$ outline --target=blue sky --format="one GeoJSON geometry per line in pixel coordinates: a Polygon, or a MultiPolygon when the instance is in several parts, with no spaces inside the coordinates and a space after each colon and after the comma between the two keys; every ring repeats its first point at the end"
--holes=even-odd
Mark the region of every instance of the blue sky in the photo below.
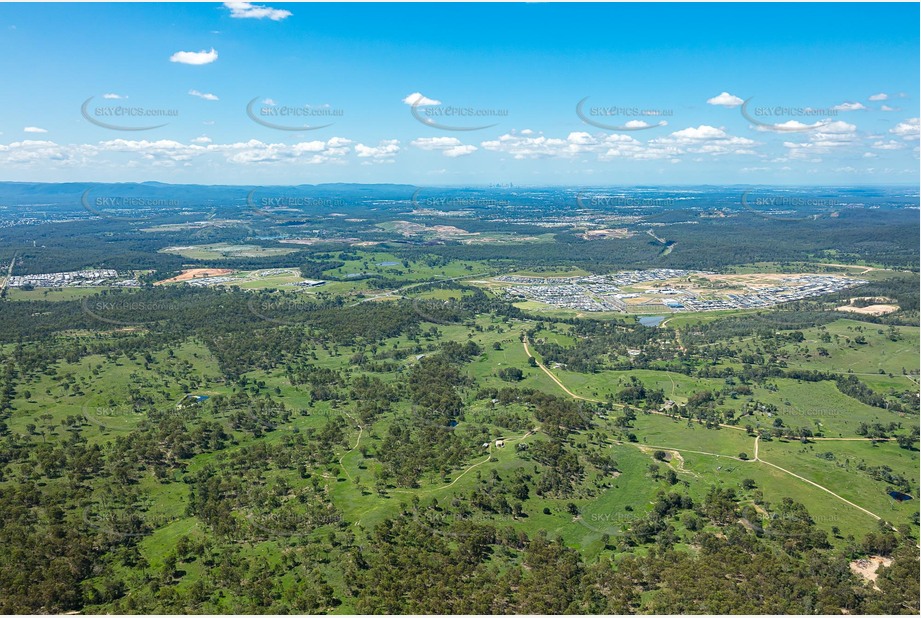
{"type": "Polygon", "coordinates": [[[223,4],[0,4],[0,179],[27,181],[158,181],[214,184],[356,182],[403,182],[425,185],[823,184],[912,183],[919,182],[919,6],[915,4],[291,4],[236,2],[223,4]]]}

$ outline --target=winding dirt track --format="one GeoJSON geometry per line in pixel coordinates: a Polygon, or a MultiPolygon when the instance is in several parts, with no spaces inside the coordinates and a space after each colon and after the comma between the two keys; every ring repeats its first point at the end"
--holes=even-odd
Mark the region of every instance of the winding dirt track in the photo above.
{"type": "MultiPolygon", "coordinates": [[[[882,520],[880,516],[846,499],[825,487],[793,472],[760,458],[759,449],[760,436],[756,436],[754,440],[754,459],[746,459],[720,454],[661,446],[657,447],[644,444],[638,446],[683,452],[700,454],[722,458],[731,459],[747,463],[762,463],[822,490],[844,503],[853,507],[863,512],[877,520],[882,520]]],[[[534,357],[537,365],[542,370],[565,392],[572,397],[579,400],[602,403],[598,400],[579,396],[571,391],[544,365],[534,357]]],[[[866,441],[871,439],[865,438],[810,438],[814,440],[843,441],[866,441]]],[[[529,350],[527,338],[523,337],[522,342],[527,356],[533,356],[529,350]]],[[[744,428],[730,425],[720,424],[721,427],[744,431],[744,428]]],[[[651,411],[652,413],[667,416],[671,416],[661,412],[651,411]]],[[[893,525],[892,529],[897,530],[893,525]]]]}

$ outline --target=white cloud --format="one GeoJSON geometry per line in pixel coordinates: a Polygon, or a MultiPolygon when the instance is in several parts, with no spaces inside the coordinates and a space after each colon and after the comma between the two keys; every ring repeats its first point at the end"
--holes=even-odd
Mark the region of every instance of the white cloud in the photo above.
{"type": "Polygon", "coordinates": [[[431,137],[429,138],[418,138],[412,141],[411,145],[417,148],[428,151],[441,151],[445,157],[455,158],[468,155],[479,149],[476,146],[464,144],[457,138],[453,137],[431,137]]]}
{"type": "Polygon", "coordinates": [[[864,159],[865,158],[876,158],[879,156],[878,155],[872,152],[866,152],[862,155],[864,159]]]}
{"type": "Polygon", "coordinates": [[[919,118],[911,118],[898,124],[888,132],[900,137],[905,140],[913,140],[919,138],[919,118]]]}
{"type": "Polygon", "coordinates": [[[858,145],[860,142],[857,135],[857,126],[843,121],[827,122],[805,135],[806,142],[784,142],[784,146],[788,149],[788,156],[793,159],[804,159],[809,158],[810,160],[817,155],[829,153],[833,150],[858,145]]]}
{"type": "Polygon", "coordinates": [[[360,143],[356,144],[355,149],[356,155],[360,158],[369,158],[378,162],[385,162],[390,163],[394,161],[393,157],[400,151],[399,140],[393,139],[389,140],[383,140],[379,142],[377,146],[370,146],[360,143]]]}
{"type": "Polygon", "coordinates": [[[27,126],[23,128],[23,132],[30,133],[45,133],[49,132],[46,129],[34,126],[27,126]]]}
{"type": "Polygon", "coordinates": [[[265,105],[273,106],[277,104],[276,103],[273,99],[269,98],[266,98],[261,102],[265,105]]]}
{"type": "Polygon", "coordinates": [[[833,106],[832,109],[838,111],[859,111],[868,109],[861,103],[859,102],[846,102],[833,106]]]}
{"type": "Polygon", "coordinates": [[[887,105],[882,105],[880,108],[881,111],[888,112],[897,111],[897,109],[889,106],[887,105]]]}
{"type": "Polygon", "coordinates": [[[208,144],[212,143],[212,139],[206,136],[200,136],[198,137],[193,139],[192,142],[196,144],[208,144]]]}
{"type": "Polygon", "coordinates": [[[871,147],[878,150],[901,150],[905,148],[905,145],[901,142],[895,140],[891,140],[885,141],[879,140],[881,141],[874,142],[871,147]]]}
{"type": "Polygon", "coordinates": [[[143,160],[155,163],[170,164],[186,162],[198,157],[215,154],[224,156],[228,162],[243,164],[282,163],[299,163],[316,164],[340,161],[349,151],[350,140],[336,137],[326,141],[319,140],[292,144],[274,143],[266,143],[256,140],[226,144],[214,144],[199,138],[192,141],[198,143],[186,144],[172,140],[159,140],[155,141],[118,139],[99,143],[99,149],[104,152],[129,153],[139,155],[143,160]]]}
{"type": "Polygon", "coordinates": [[[557,157],[570,158],[592,154],[602,161],[620,158],[636,160],[669,160],[675,163],[681,155],[692,154],[717,156],[728,154],[756,154],[752,148],[758,143],[751,139],[729,135],[722,129],[705,125],[680,130],[664,137],[654,138],[644,143],[627,134],[592,134],[585,132],[571,132],[565,139],[514,132],[505,134],[496,139],[482,142],[481,147],[486,150],[510,155],[516,159],[543,158],[557,157]]]}
{"type": "Polygon", "coordinates": [[[290,11],[280,9],[276,9],[261,5],[255,5],[248,2],[225,2],[224,7],[231,9],[231,18],[243,18],[262,19],[267,18],[274,21],[280,21],[292,15],[290,11]]]}
{"type": "Polygon", "coordinates": [[[731,108],[737,107],[743,104],[744,100],[725,91],[720,94],[707,100],[707,103],[711,105],[716,105],[731,108]]]}
{"type": "Polygon", "coordinates": [[[425,106],[441,105],[440,101],[428,98],[418,92],[414,92],[403,99],[402,102],[408,105],[425,106]]]}
{"type": "Polygon", "coordinates": [[[751,125],[755,130],[761,132],[791,133],[802,132],[822,126],[823,122],[817,122],[810,124],[803,123],[795,120],[789,120],[781,123],[771,124],[763,124],[751,125]]]}
{"type": "Polygon", "coordinates": [[[192,52],[184,51],[180,51],[173,54],[170,58],[170,62],[192,65],[203,65],[212,63],[218,59],[218,54],[214,48],[209,51],[192,52]]]}
{"type": "Polygon", "coordinates": [[[565,154],[565,149],[569,143],[565,140],[557,138],[548,138],[541,135],[536,137],[524,136],[513,132],[502,135],[496,140],[489,140],[481,142],[481,147],[486,150],[510,154],[516,159],[551,157],[565,154]]]}
{"type": "Polygon", "coordinates": [[[671,136],[676,138],[696,140],[705,139],[720,139],[728,137],[724,130],[706,125],[701,125],[697,128],[691,127],[671,133],[671,136]]]}
{"type": "Polygon", "coordinates": [[[488,140],[481,143],[481,147],[487,150],[511,155],[514,159],[547,158],[555,157],[570,158],[585,154],[595,153],[600,158],[606,158],[624,156],[636,156],[643,148],[642,144],[631,136],[616,134],[595,136],[585,132],[572,132],[565,138],[552,138],[539,134],[535,136],[533,132],[513,132],[502,135],[497,140],[488,140]]]}
{"type": "Polygon", "coordinates": [[[626,122],[624,126],[631,129],[643,128],[647,128],[653,126],[665,126],[668,124],[667,121],[661,121],[655,125],[652,125],[644,121],[640,120],[631,120],[626,122]]]}
{"type": "Polygon", "coordinates": [[[412,146],[425,150],[435,150],[460,145],[461,143],[459,139],[454,137],[431,137],[427,138],[418,138],[410,142],[412,146]]]}
{"type": "Polygon", "coordinates": [[[841,121],[835,121],[822,124],[813,135],[831,134],[844,135],[854,135],[857,129],[856,125],[841,121]]]}
{"type": "Polygon", "coordinates": [[[888,100],[889,96],[885,93],[879,93],[869,96],[868,99],[870,101],[883,101],[888,100]]]}
{"type": "Polygon", "coordinates": [[[220,99],[216,95],[209,93],[203,93],[197,90],[193,89],[188,92],[189,95],[198,97],[205,100],[212,101],[217,101],[220,99]]]}
{"type": "Polygon", "coordinates": [[[649,140],[649,146],[664,148],[671,148],[671,152],[678,154],[682,152],[697,154],[722,155],[727,154],[755,154],[751,147],[757,144],[754,140],[729,135],[722,129],[706,125],[701,125],[697,127],[691,127],[674,132],[668,136],[649,140]]]}
{"type": "Polygon", "coordinates": [[[44,167],[48,165],[71,167],[76,165],[89,163],[88,156],[95,152],[95,147],[87,145],[77,145],[63,146],[51,141],[41,140],[24,140],[19,142],[13,142],[7,145],[0,144],[0,164],[22,167],[44,167]]]}
{"type": "Polygon", "coordinates": [[[115,100],[127,98],[115,93],[105,93],[107,94],[103,94],[103,99],[115,100]]]}
{"type": "Polygon", "coordinates": [[[479,149],[475,146],[471,145],[462,145],[464,144],[446,149],[442,151],[445,157],[455,158],[468,155],[479,149]]]}
{"type": "Polygon", "coordinates": [[[110,152],[138,154],[147,161],[167,161],[174,162],[187,161],[200,154],[207,152],[206,147],[195,145],[187,145],[175,140],[127,140],[119,138],[98,143],[101,152],[110,152]]]}

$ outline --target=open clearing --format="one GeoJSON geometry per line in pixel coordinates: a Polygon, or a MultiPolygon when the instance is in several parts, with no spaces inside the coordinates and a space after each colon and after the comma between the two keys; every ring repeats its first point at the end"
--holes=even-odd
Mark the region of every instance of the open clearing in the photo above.
{"type": "Polygon", "coordinates": [[[234,272],[232,269],[208,268],[195,268],[183,270],[180,275],[154,283],[158,285],[188,281],[194,279],[208,277],[228,275],[234,272]]]}

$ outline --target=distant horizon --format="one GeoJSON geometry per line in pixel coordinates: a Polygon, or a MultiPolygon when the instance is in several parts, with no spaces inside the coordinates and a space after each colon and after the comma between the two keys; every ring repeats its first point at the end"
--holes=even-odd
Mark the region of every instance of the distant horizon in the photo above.
{"type": "Polygon", "coordinates": [[[916,188],[921,192],[921,186],[911,182],[835,184],[825,183],[808,184],[802,183],[743,183],[655,184],[650,183],[634,184],[577,184],[565,185],[561,184],[545,185],[511,183],[511,186],[497,186],[497,183],[485,184],[425,184],[395,181],[391,182],[361,182],[339,181],[287,184],[281,183],[231,183],[167,182],[156,180],[134,181],[102,181],[84,180],[62,181],[38,181],[0,180],[0,184],[60,185],[69,184],[158,184],[172,186],[229,187],[285,187],[339,185],[370,186],[405,186],[439,188],[502,189],[517,188],[548,189],[593,188],[689,188],[712,187],[798,187],[819,188],[824,187],[845,189],[849,188],[882,187],[916,188]]]}

